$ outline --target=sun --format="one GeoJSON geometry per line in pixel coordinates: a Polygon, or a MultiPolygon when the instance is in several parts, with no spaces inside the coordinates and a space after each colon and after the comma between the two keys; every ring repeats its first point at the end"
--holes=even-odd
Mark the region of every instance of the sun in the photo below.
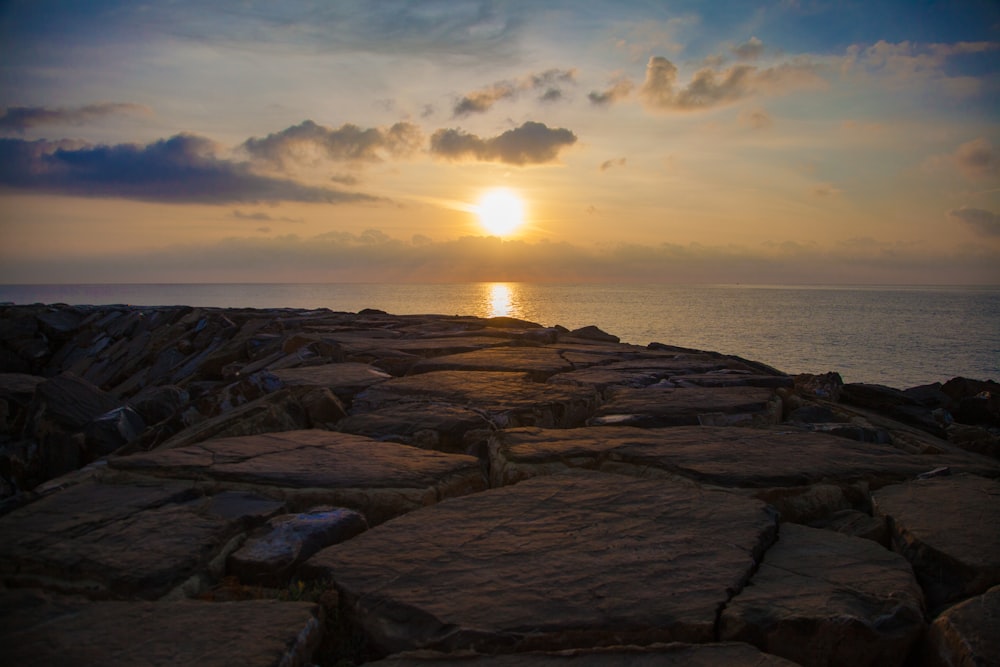
{"type": "Polygon", "coordinates": [[[503,188],[487,191],[480,199],[475,211],[483,228],[491,234],[497,236],[505,236],[510,234],[524,223],[524,207],[521,198],[511,190],[503,188]]]}

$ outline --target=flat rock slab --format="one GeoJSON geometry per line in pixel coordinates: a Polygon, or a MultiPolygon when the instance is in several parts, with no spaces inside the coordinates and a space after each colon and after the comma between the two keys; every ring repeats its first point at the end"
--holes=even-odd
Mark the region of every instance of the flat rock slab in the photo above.
{"type": "Polygon", "coordinates": [[[1000,626],[1000,586],[994,586],[982,595],[971,598],[948,609],[935,619],[929,630],[924,648],[924,665],[930,666],[975,665],[993,665],[1000,656],[1000,635],[997,631],[1000,626]]]}
{"type": "Polygon", "coordinates": [[[371,523],[379,523],[391,517],[448,497],[486,489],[478,458],[439,452],[348,434],[319,430],[300,430],[233,438],[222,438],[184,447],[110,459],[109,466],[116,470],[162,478],[200,480],[224,487],[249,488],[286,500],[293,506],[325,504],[360,510],[371,523]]]}
{"type": "Polygon", "coordinates": [[[929,606],[933,611],[946,604],[979,594],[1000,583],[1000,481],[972,475],[959,474],[918,480],[883,488],[874,493],[872,499],[875,515],[889,517],[894,548],[909,560],[927,596],[929,606]]]}
{"type": "Polygon", "coordinates": [[[382,382],[393,376],[369,364],[347,362],[277,370],[272,373],[287,386],[310,386],[328,388],[341,399],[350,400],[357,393],[372,385],[382,382]]]}
{"type": "Polygon", "coordinates": [[[597,411],[589,423],[593,425],[627,425],[647,428],[669,426],[696,425],[749,425],[760,426],[779,423],[781,418],[781,402],[772,389],[755,387],[668,387],[654,385],[641,388],[626,387],[610,389],[608,399],[597,411]]]}
{"type": "Polygon", "coordinates": [[[594,468],[640,476],[681,476],[701,483],[727,487],[750,488],[791,487],[826,482],[866,481],[878,485],[907,479],[943,465],[1000,475],[1000,468],[979,457],[960,454],[908,455],[887,445],[859,442],[825,434],[794,430],[744,429],[703,426],[650,429],[611,426],[570,429],[517,428],[499,432],[490,439],[490,457],[494,485],[512,483],[525,478],[572,467],[594,468]]]}
{"type": "Polygon", "coordinates": [[[410,372],[415,374],[433,371],[463,370],[468,371],[506,371],[527,373],[534,381],[542,381],[555,374],[572,370],[575,366],[563,357],[558,349],[547,347],[496,347],[488,349],[436,357],[423,360],[414,365],[410,372]]]}
{"type": "Polygon", "coordinates": [[[804,666],[833,666],[856,667],[902,665],[923,630],[923,595],[908,563],[900,556],[868,540],[841,535],[830,531],[786,523],[781,525],[778,542],[768,550],[750,585],[731,601],[721,615],[720,633],[721,639],[750,642],[767,652],[783,656],[804,666]]]}
{"type": "Polygon", "coordinates": [[[223,493],[209,498],[181,485],[138,486],[103,484],[90,481],[53,493],[0,518],[0,575],[9,584],[36,585],[103,598],[132,598],[155,599],[186,586],[197,592],[198,578],[216,568],[221,574],[222,563],[212,563],[236,545],[230,543],[251,527],[278,513],[283,506],[278,502],[242,493],[223,493]]]}
{"type": "Polygon", "coordinates": [[[532,667],[563,667],[568,664],[576,667],[795,667],[795,663],[780,657],[763,653],[748,644],[732,642],[697,645],[678,643],[643,646],[627,646],[591,649],[576,649],[554,652],[535,652],[489,656],[481,655],[449,656],[432,652],[416,652],[391,657],[368,664],[372,667],[532,667]]]}
{"type": "Polygon", "coordinates": [[[337,431],[393,441],[429,449],[461,453],[467,450],[465,435],[471,431],[489,428],[491,424],[485,414],[468,407],[446,403],[404,403],[378,410],[348,416],[337,422],[335,427],[337,431]]]}
{"type": "Polygon", "coordinates": [[[322,637],[322,625],[316,605],[300,602],[256,601],[217,603],[186,600],[166,602],[83,601],[77,598],[49,597],[30,591],[11,591],[0,595],[0,664],[25,666],[72,665],[82,667],[142,667],[192,665],[203,667],[238,665],[250,667],[295,667],[309,665],[322,637]]]}
{"type": "Polygon", "coordinates": [[[775,537],[776,519],[763,503],[732,494],[596,472],[576,471],[539,478],[445,502],[408,514],[319,553],[305,563],[309,576],[330,577],[373,648],[382,655],[421,648],[497,652],[561,649],[663,641],[712,642],[717,611],[747,580],[758,558],[775,537]]]}
{"type": "Polygon", "coordinates": [[[357,414],[405,403],[424,402],[443,402],[480,409],[499,427],[527,426],[531,425],[556,428],[579,426],[594,412],[598,399],[596,391],[590,387],[558,386],[532,382],[525,373],[481,371],[433,371],[422,374],[389,380],[371,388],[355,397],[352,411],[357,414]]]}

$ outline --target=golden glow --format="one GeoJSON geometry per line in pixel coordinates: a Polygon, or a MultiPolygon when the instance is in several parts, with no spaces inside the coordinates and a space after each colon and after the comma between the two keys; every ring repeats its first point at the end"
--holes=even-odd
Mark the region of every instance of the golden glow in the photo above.
{"type": "Polygon", "coordinates": [[[480,199],[476,210],[481,226],[493,236],[506,236],[510,234],[524,223],[524,208],[521,198],[509,189],[500,188],[488,191],[480,199]]]}
{"type": "Polygon", "coordinates": [[[497,317],[510,316],[511,312],[511,291],[508,285],[501,283],[494,283],[489,286],[489,317],[497,317]]]}

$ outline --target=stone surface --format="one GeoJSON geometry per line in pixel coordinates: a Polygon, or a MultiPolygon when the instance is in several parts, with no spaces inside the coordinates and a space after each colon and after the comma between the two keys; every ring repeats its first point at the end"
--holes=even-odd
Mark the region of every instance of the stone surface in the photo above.
{"type": "Polygon", "coordinates": [[[555,374],[571,370],[575,367],[563,357],[558,349],[548,348],[516,347],[501,347],[458,354],[434,357],[420,361],[413,366],[409,373],[415,374],[433,371],[502,371],[526,373],[533,381],[540,382],[555,374]]]}
{"type": "Polygon", "coordinates": [[[318,503],[360,510],[371,523],[379,523],[389,518],[448,497],[479,491],[486,487],[478,459],[470,456],[437,452],[348,434],[317,430],[300,430],[252,436],[211,440],[199,444],[111,459],[108,465],[115,470],[159,478],[202,480],[210,487],[252,488],[269,495],[282,498],[299,510],[318,503]]]}
{"type": "Polygon", "coordinates": [[[306,564],[315,576],[329,576],[377,654],[422,648],[499,652],[547,650],[638,642],[672,641],[711,642],[718,609],[743,585],[775,534],[775,518],[762,503],[734,495],[595,472],[578,471],[524,481],[516,485],[447,501],[406,515],[317,554],[306,564]]]}
{"type": "Polygon", "coordinates": [[[972,475],[956,474],[912,481],[883,488],[873,494],[873,507],[876,515],[889,517],[894,548],[910,561],[927,597],[929,608],[933,611],[944,605],[981,593],[1000,583],[1000,482],[972,475]]]}
{"type": "Polygon", "coordinates": [[[573,649],[555,652],[532,652],[513,655],[451,655],[428,651],[411,652],[370,663],[371,667],[471,667],[554,667],[568,665],[577,667],[794,667],[794,663],[777,656],[765,654],[747,644],[732,642],[697,645],[678,643],[586,649],[573,649]]]}
{"type": "Polygon", "coordinates": [[[973,597],[946,610],[935,619],[930,628],[921,651],[923,667],[939,667],[966,666],[985,667],[996,664],[1000,656],[1000,603],[1000,586],[994,586],[981,595],[973,597]]]}
{"type": "Polygon", "coordinates": [[[361,413],[346,417],[336,423],[335,430],[436,450],[461,453],[466,452],[470,443],[466,439],[466,434],[491,427],[489,416],[473,408],[453,404],[433,402],[416,403],[404,403],[382,409],[361,413]]]}
{"type": "Polygon", "coordinates": [[[230,541],[281,509],[280,503],[241,494],[222,494],[214,497],[200,496],[185,485],[131,486],[97,483],[92,481],[65,488],[0,518],[0,575],[6,583],[19,586],[34,585],[101,598],[161,598],[177,588],[196,593],[203,584],[202,575],[221,574],[221,562],[212,562],[236,546],[230,541]]]}
{"type": "Polygon", "coordinates": [[[524,373],[475,371],[433,371],[414,376],[392,379],[371,388],[355,397],[353,408],[354,412],[367,412],[405,403],[442,402],[463,406],[474,406],[483,411],[496,426],[505,427],[533,425],[562,428],[582,425],[598,405],[598,396],[592,388],[548,385],[530,381],[524,373]]]}
{"type": "Polygon", "coordinates": [[[366,519],[358,512],[343,508],[324,507],[297,514],[279,516],[271,519],[258,535],[252,536],[236,552],[228,557],[227,572],[239,578],[244,584],[283,587],[287,584],[295,568],[319,550],[355,536],[368,528],[366,519]]]}
{"type": "Polygon", "coordinates": [[[767,652],[783,656],[806,667],[819,666],[865,667],[902,665],[923,630],[923,595],[907,562],[900,556],[868,540],[844,536],[828,531],[786,523],[781,525],[778,542],[768,550],[750,585],[743,589],[721,613],[720,639],[750,642],[767,652]]]}
{"type": "Polygon", "coordinates": [[[78,598],[45,596],[29,591],[0,592],[0,664],[25,666],[72,665],[79,667],[160,667],[180,665],[216,666],[243,665],[247,667],[307,667],[322,639],[322,621],[317,605],[303,602],[256,601],[216,603],[187,600],[168,602],[83,601],[78,598]]]}
{"type": "Polygon", "coordinates": [[[311,386],[328,388],[340,399],[349,402],[359,392],[370,386],[385,381],[393,376],[370,364],[346,362],[333,364],[278,370],[273,373],[287,386],[311,386]]]}
{"type": "Polygon", "coordinates": [[[595,425],[628,425],[648,428],[655,427],[691,425],[749,425],[760,426],[779,423],[781,416],[781,402],[771,389],[752,387],[721,387],[717,388],[681,387],[655,385],[642,388],[622,388],[610,389],[608,398],[594,414],[589,423],[595,425]]]}

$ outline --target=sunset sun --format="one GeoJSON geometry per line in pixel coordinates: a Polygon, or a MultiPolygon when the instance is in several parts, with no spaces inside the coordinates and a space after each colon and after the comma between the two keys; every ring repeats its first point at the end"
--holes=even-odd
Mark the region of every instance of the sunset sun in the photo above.
{"type": "Polygon", "coordinates": [[[491,234],[497,236],[505,236],[510,234],[524,223],[524,208],[521,198],[512,191],[507,189],[494,189],[485,193],[480,199],[478,205],[475,209],[482,227],[491,234]]]}

